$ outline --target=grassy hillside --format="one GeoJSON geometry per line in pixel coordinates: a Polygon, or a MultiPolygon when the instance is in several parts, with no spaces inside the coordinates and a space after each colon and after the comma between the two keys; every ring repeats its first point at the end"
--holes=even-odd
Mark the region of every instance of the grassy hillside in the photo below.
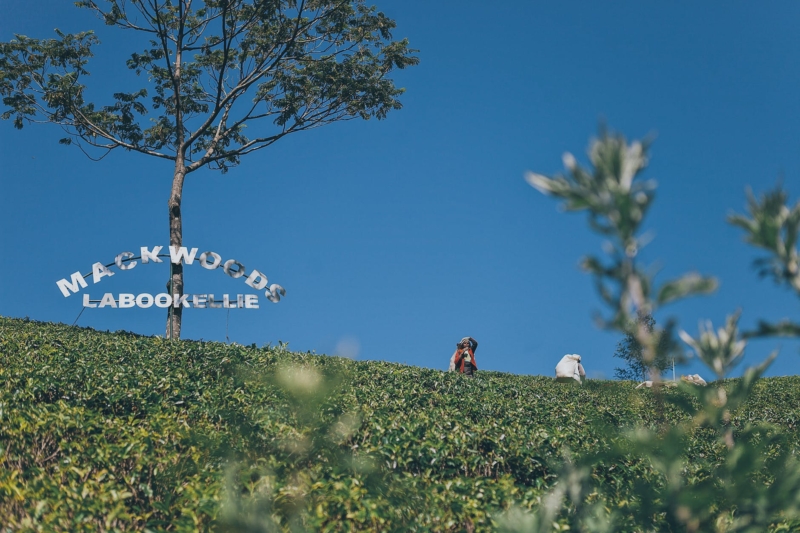
{"type": "MultiPolygon", "coordinates": [[[[296,526],[316,531],[495,531],[506,508],[537,508],[564,468],[565,457],[580,457],[616,447],[621,435],[635,426],[657,428],[677,424],[688,417],[671,402],[658,402],[651,390],[634,390],[631,382],[591,381],[582,387],[557,384],[547,377],[480,372],[475,380],[439,371],[382,362],[368,362],[290,352],[283,347],[249,347],[206,342],[174,341],[0,317],[0,531],[190,531],[207,529],[265,531],[296,526]]],[[[588,502],[604,494],[606,511],[625,518],[643,514],[643,487],[659,485],[663,480],[650,463],[632,454],[612,463],[597,463],[590,473],[595,490],[583,496],[588,502]]],[[[731,424],[738,431],[755,421],[772,424],[786,434],[794,455],[800,438],[800,377],[762,379],[750,401],[735,412],[731,424]]],[[[701,426],[687,435],[685,478],[708,478],[708,465],[724,461],[725,445],[701,426]]],[[[686,393],[675,390],[664,394],[691,403],[686,393]]],[[[561,525],[571,523],[568,507],[556,519],[561,525]]],[[[627,529],[638,529],[631,517],[627,529]]]]}

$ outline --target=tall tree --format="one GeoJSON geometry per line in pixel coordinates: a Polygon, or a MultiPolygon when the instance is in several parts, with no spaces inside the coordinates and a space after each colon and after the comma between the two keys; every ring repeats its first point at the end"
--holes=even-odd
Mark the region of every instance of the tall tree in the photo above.
{"type": "MultiPolygon", "coordinates": [[[[40,40],[20,35],[0,46],[0,94],[6,107],[1,116],[21,129],[25,123],[46,121],[60,125],[68,134],[60,143],[109,152],[118,148],[172,161],[172,184],[168,202],[170,246],[182,246],[182,195],[186,176],[205,166],[224,172],[240,163],[240,157],[269,146],[289,134],[355,118],[384,118],[390,110],[400,108],[399,96],[404,92],[387,76],[394,70],[419,63],[406,39],[393,42],[391,32],[396,22],[359,0],[79,0],[75,5],[95,12],[105,24],[143,36],[143,48],[127,57],[126,66],[147,80],[139,87],[114,93],[110,105],[100,105],[86,100],[86,66],[98,39],[91,30],[71,35],[56,30],[57,38],[40,40]]],[[[180,305],[168,316],[167,335],[179,338],[183,313],[180,305]]],[[[183,264],[176,264],[170,281],[173,294],[184,295],[183,264]]]]}
{"type": "MultiPolygon", "coordinates": [[[[640,381],[651,379],[654,373],[661,374],[671,366],[673,359],[671,353],[675,348],[671,343],[671,335],[666,335],[662,332],[655,331],[655,319],[650,315],[639,315],[631,326],[623,339],[618,344],[614,356],[625,361],[626,367],[615,367],[615,375],[616,379],[640,381]],[[647,335],[658,335],[654,361],[645,361],[642,345],[637,337],[637,330],[641,327],[645,328],[647,335]]],[[[673,328],[670,323],[668,329],[673,328]]]]}

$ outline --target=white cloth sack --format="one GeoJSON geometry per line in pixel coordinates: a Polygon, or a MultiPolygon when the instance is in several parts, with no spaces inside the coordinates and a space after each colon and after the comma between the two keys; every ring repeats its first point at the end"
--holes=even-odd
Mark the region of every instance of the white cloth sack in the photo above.
{"type": "Polygon", "coordinates": [[[556,378],[559,380],[565,380],[574,379],[580,383],[583,377],[585,379],[585,371],[581,364],[581,356],[577,354],[566,354],[561,360],[555,368],[556,374],[556,378]]]}

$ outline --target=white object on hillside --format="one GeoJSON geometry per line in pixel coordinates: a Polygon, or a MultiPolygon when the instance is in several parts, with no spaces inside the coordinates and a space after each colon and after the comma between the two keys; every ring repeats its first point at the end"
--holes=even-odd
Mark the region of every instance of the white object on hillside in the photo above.
{"type": "Polygon", "coordinates": [[[562,382],[569,382],[575,379],[579,384],[586,375],[583,367],[581,364],[581,356],[577,354],[566,354],[559,362],[555,369],[556,375],[556,380],[562,382]]]}
{"type": "MultiPolygon", "coordinates": [[[[656,383],[655,381],[647,380],[636,386],[635,389],[648,388],[652,388],[656,383]]],[[[658,386],[670,388],[676,386],[676,382],[666,381],[659,381],[658,386]]]]}
{"type": "Polygon", "coordinates": [[[696,385],[705,386],[707,385],[707,382],[701,377],[697,374],[693,374],[695,375],[681,376],[681,380],[685,382],[691,383],[696,385]]]}

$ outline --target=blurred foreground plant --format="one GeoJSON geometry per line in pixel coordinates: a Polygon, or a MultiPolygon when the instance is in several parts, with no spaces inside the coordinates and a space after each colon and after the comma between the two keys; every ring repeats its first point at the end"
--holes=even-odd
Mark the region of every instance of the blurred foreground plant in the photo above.
{"type": "MultiPolygon", "coordinates": [[[[797,248],[800,231],[800,200],[791,208],[787,205],[788,195],[779,185],[775,190],[765,193],[758,199],[748,190],[748,208],[749,216],[736,214],[730,216],[728,220],[732,224],[746,230],[745,238],[746,242],[768,251],[771,255],[756,260],[755,265],[762,277],[772,276],[777,284],[786,284],[800,295],[800,261],[797,248]]],[[[786,320],[775,325],[760,320],[757,330],[745,333],[746,337],[777,335],[788,336],[800,336],[800,325],[786,320]]]]}
{"type": "MultiPolygon", "coordinates": [[[[743,356],[747,341],[738,331],[738,312],[728,317],[724,327],[715,332],[709,321],[696,339],[681,330],[680,337],[693,349],[698,358],[716,374],[718,381],[708,388],[683,383],[679,387],[684,394],[659,395],[658,372],[654,373],[656,398],[690,414],[686,422],[654,429],[642,427],[623,433],[611,448],[565,462],[556,485],[533,513],[515,507],[498,524],[506,532],[590,531],[613,531],[762,532],[770,530],[789,530],[791,521],[800,519],[800,465],[789,433],[765,423],[753,423],[733,428],[730,415],[751,396],[755,383],[775,357],[774,353],[761,365],[748,369],[740,380],[722,381],[743,356]],[[642,483],[638,488],[638,504],[629,508],[630,517],[609,509],[602,485],[591,476],[595,465],[621,463],[632,458],[646,460],[661,474],[660,483],[642,483]],[[725,459],[719,462],[688,453],[690,436],[697,431],[712,431],[725,459]]],[[[592,168],[584,169],[569,152],[563,156],[566,173],[550,177],[528,172],[525,179],[540,192],[563,199],[566,210],[587,210],[591,229],[611,239],[605,248],[607,258],[586,257],[581,265],[594,276],[597,289],[612,315],[598,320],[605,327],[633,335],[642,346],[644,362],[651,365],[674,343],[662,341],[671,336],[676,320],[668,320],[666,329],[647,328],[634,318],[651,314],[672,301],[716,290],[716,280],[693,273],[657,286],[650,271],[637,262],[637,255],[648,239],[640,235],[642,221],[653,200],[656,183],[639,179],[647,163],[648,142],[627,143],[624,137],[602,131],[600,137],[592,141],[588,153],[592,168]]],[[[800,295],[797,244],[800,231],[800,202],[793,208],[786,207],[787,195],[779,188],[757,200],[749,194],[749,216],[735,214],[728,221],[748,231],[745,240],[770,252],[770,257],[756,261],[763,275],[772,275],[779,284],[785,282],[800,295]]],[[[774,325],[761,323],[758,330],[746,336],[800,335],[800,326],[787,321],[774,325]]]]}
{"type": "MultiPolygon", "coordinates": [[[[349,441],[362,423],[358,412],[346,410],[341,398],[342,376],[337,373],[323,374],[318,367],[285,363],[269,376],[246,376],[276,391],[273,403],[264,409],[275,409],[275,405],[284,405],[286,421],[276,430],[279,437],[264,446],[259,459],[249,464],[234,463],[228,467],[225,497],[215,530],[255,533],[317,531],[329,529],[347,515],[354,496],[362,498],[381,487],[380,474],[370,457],[356,454],[349,441]]],[[[257,416],[248,423],[258,429],[261,422],[257,416]]]]}
{"type": "Polygon", "coordinates": [[[589,215],[590,228],[611,240],[605,242],[606,260],[590,255],[581,260],[582,267],[592,275],[601,298],[612,314],[607,318],[597,317],[598,322],[604,327],[633,334],[641,346],[643,362],[648,366],[667,355],[664,350],[673,350],[676,344],[668,341],[673,325],[669,320],[666,328],[651,328],[638,317],[653,315],[663,305],[688,296],[709,293],[717,289],[716,279],[691,273],[656,287],[651,271],[637,261],[637,256],[649,239],[647,234],[641,235],[641,224],[654,199],[656,184],[654,180],[641,181],[640,176],[648,164],[647,151],[649,143],[636,141],[630,144],[621,136],[602,131],[600,138],[592,141],[588,154],[593,168],[587,169],[580,166],[572,154],[566,152],[562,158],[567,172],[551,178],[530,172],[526,176],[526,180],[540,192],[563,199],[567,211],[587,210],[589,215]]]}

